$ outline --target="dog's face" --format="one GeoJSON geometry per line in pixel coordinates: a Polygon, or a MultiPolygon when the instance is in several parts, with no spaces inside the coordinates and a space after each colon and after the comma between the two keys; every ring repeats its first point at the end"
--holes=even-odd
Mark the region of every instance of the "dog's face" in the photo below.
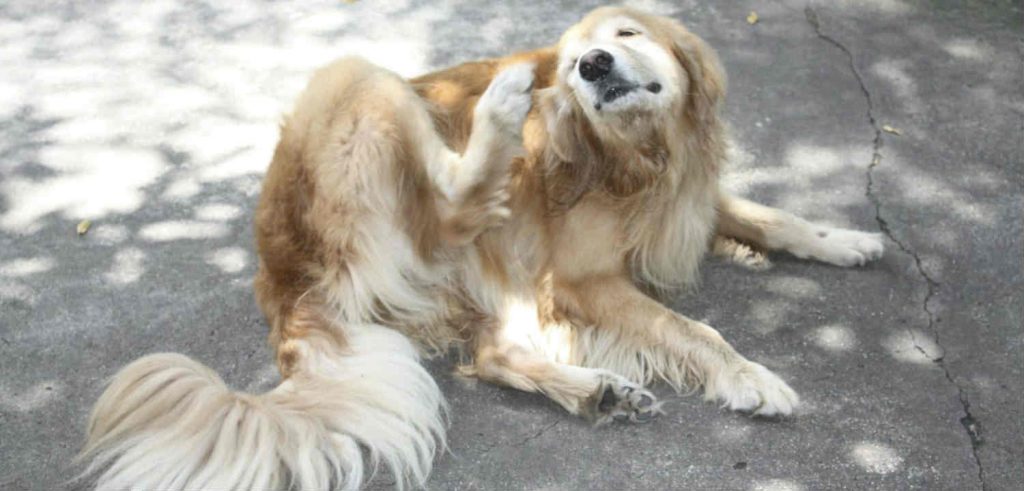
{"type": "Polygon", "coordinates": [[[550,150],[545,179],[550,210],[557,212],[571,208],[590,190],[600,189],[617,198],[632,196],[663,181],[667,169],[681,167],[709,169],[717,168],[722,135],[717,108],[724,94],[724,77],[715,54],[705,43],[674,20],[650,15],[624,8],[606,7],[593,11],[564,34],[559,44],[556,83],[545,98],[550,150]]]}
{"type": "Polygon", "coordinates": [[[565,83],[571,88],[580,104],[596,113],[607,114],[626,111],[650,111],[668,108],[685,88],[686,81],[669,48],[653,36],[651,27],[633,16],[623,13],[616,15],[590,15],[565,35],[559,54],[565,83]]]}
{"type": "Polygon", "coordinates": [[[678,113],[675,108],[685,108],[696,111],[713,111],[720,97],[724,83],[716,57],[702,41],[673,20],[649,15],[623,8],[600,8],[589,14],[563,36],[559,46],[558,84],[574,98],[592,123],[614,125],[636,120],[633,116],[641,114],[654,117],[678,113]]]}

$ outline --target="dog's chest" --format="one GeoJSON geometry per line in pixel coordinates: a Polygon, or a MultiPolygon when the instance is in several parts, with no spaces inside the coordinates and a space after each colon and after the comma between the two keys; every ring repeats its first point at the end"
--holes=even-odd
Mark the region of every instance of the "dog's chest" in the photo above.
{"type": "Polygon", "coordinates": [[[551,250],[552,265],[558,277],[566,279],[604,273],[613,272],[621,268],[626,251],[625,228],[621,214],[615,209],[595,200],[583,200],[562,217],[555,221],[552,233],[551,250]]]}

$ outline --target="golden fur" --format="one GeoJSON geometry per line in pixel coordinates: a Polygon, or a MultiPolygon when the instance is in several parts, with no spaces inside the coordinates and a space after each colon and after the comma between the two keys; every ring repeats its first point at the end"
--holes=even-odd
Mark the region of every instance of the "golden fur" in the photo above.
{"type": "Polygon", "coordinates": [[[729,255],[744,247],[778,249],[843,265],[859,264],[882,253],[876,236],[813,225],[790,215],[727,195],[717,185],[727,146],[718,110],[725,93],[725,78],[715,53],[676,21],[625,9],[596,9],[568,31],[557,46],[453,67],[408,81],[358,58],[341,59],[316,73],[282,128],[255,218],[260,263],[255,286],[284,383],[265,395],[231,393],[214,373],[181,355],[151,355],[124,368],[94,408],[85,454],[97,455],[91,470],[107,466],[99,487],[135,486],[158,488],[355,488],[364,476],[361,447],[390,467],[400,483],[424,484],[436,446],[443,444],[443,399],[408,340],[432,354],[457,345],[466,355],[462,373],[547,396],[571,412],[599,422],[614,420],[645,421],[661,410],[654,397],[641,386],[659,378],[679,389],[703,386],[707,397],[731,408],[763,415],[788,414],[799,404],[795,392],[769,370],[737,353],[713,328],[668,309],[636,286],[643,283],[661,291],[691,285],[710,243],[729,255]],[[616,101],[582,78],[579,57],[596,45],[616,55],[616,76],[657,80],[616,101]]]}

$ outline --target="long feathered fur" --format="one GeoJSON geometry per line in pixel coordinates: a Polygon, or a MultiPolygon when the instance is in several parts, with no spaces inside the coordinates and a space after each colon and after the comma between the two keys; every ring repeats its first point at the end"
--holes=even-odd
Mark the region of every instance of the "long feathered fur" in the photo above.
{"type": "Polygon", "coordinates": [[[256,395],[233,392],[210,368],[180,354],[155,354],[139,359],[120,371],[96,404],[89,422],[87,444],[80,455],[93,458],[85,473],[101,471],[96,487],[101,490],[208,489],[296,489],[300,490],[357,489],[379,462],[385,463],[401,488],[408,484],[424,485],[436,450],[444,445],[443,400],[436,384],[419,363],[415,347],[400,334],[380,326],[364,325],[347,328],[349,348],[339,351],[331,340],[312,338],[302,346],[304,369],[268,393],[256,395]]]}

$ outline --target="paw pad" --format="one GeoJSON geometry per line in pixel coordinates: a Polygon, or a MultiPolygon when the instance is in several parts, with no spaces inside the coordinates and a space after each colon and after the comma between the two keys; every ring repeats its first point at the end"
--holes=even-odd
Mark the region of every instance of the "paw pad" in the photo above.
{"type": "Polygon", "coordinates": [[[598,390],[599,397],[595,397],[596,403],[593,408],[593,418],[597,424],[602,424],[612,421],[623,422],[644,423],[649,421],[662,412],[660,404],[654,394],[645,389],[622,378],[615,377],[606,379],[598,390]]]}

